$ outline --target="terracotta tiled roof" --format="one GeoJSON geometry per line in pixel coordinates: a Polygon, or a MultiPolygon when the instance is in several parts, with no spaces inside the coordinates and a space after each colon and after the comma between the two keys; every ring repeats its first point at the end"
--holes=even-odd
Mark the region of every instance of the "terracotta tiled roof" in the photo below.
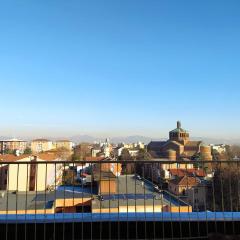
{"type": "Polygon", "coordinates": [[[57,155],[53,153],[40,153],[36,156],[40,159],[46,161],[53,161],[58,159],[57,155]]]}
{"type": "Polygon", "coordinates": [[[181,177],[178,177],[175,179],[168,181],[171,183],[175,185],[182,186],[193,186],[197,185],[200,181],[195,177],[190,177],[185,176],[181,177]]]}
{"type": "Polygon", "coordinates": [[[18,156],[12,154],[0,155],[0,163],[1,161],[8,162],[13,162],[26,159],[26,161],[29,160],[30,156],[33,160],[35,156],[36,157],[41,160],[48,161],[53,161],[58,159],[59,158],[55,155],[57,154],[47,153],[41,153],[37,155],[25,154],[18,156]]]}
{"type": "Polygon", "coordinates": [[[194,176],[194,175],[198,177],[205,177],[205,173],[203,169],[198,169],[200,170],[196,169],[170,169],[169,171],[172,176],[175,176],[182,177],[186,175],[190,176],[194,176]]]}
{"type": "Polygon", "coordinates": [[[24,159],[25,158],[27,158],[31,156],[30,154],[25,154],[18,156],[11,154],[6,154],[4,155],[0,155],[0,161],[11,162],[13,162],[24,159]]]}

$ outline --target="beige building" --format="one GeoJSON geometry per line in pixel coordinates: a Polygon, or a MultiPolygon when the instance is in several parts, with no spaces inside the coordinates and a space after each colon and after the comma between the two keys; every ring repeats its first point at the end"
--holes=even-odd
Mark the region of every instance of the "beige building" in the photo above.
{"type": "Polygon", "coordinates": [[[4,154],[2,157],[4,162],[9,162],[9,164],[5,163],[0,165],[0,174],[2,177],[0,189],[2,190],[15,191],[44,191],[48,189],[54,188],[55,184],[58,185],[62,182],[62,164],[55,163],[59,160],[54,154],[40,154],[36,156],[30,155],[23,155],[17,158],[9,156],[6,159],[4,154]],[[43,164],[34,164],[36,163],[40,163],[46,161],[50,161],[53,163],[43,164]]]}
{"type": "Polygon", "coordinates": [[[192,187],[192,188],[187,189],[186,193],[187,197],[187,199],[188,203],[192,206],[195,211],[204,210],[205,210],[207,203],[207,199],[208,187],[209,187],[207,183],[203,182],[202,182],[197,185],[192,187]]]}
{"type": "Polygon", "coordinates": [[[31,149],[33,153],[39,153],[48,151],[54,149],[54,146],[52,141],[45,139],[36,139],[31,142],[31,149]]]}
{"type": "Polygon", "coordinates": [[[70,151],[74,150],[73,149],[73,142],[72,142],[68,140],[60,140],[56,141],[55,145],[57,149],[60,148],[64,148],[70,151]]]}

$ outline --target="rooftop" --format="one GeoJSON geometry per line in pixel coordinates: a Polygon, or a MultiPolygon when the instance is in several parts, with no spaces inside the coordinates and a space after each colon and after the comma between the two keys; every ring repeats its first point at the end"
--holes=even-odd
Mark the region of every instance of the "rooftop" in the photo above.
{"type": "Polygon", "coordinates": [[[166,205],[175,206],[187,206],[187,204],[165,191],[154,191],[154,185],[148,181],[144,181],[140,180],[133,175],[122,175],[116,178],[117,189],[116,194],[102,194],[103,200],[104,201],[100,201],[96,196],[92,203],[93,209],[106,208],[114,208],[124,206],[162,206],[166,205]]]}
{"type": "Polygon", "coordinates": [[[91,194],[89,193],[70,191],[66,190],[66,191],[59,190],[61,191],[55,191],[47,192],[49,191],[43,192],[45,191],[33,192],[1,192],[0,203],[0,211],[8,211],[25,210],[32,210],[51,209],[54,201],[57,199],[74,199],[91,198],[91,194]]]}
{"type": "Polygon", "coordinates": [[[32,140],[32,142],[53,142],[51,140],[45,139],[36,139],[32,140]]]}
{"type": "Polygon", "coordinates": [[[170,183],[181,186],[194,186],[198,184],[199,182],[200,184],[200,180],[199,179],[195,177],[188,176],[184,175],[186,176],[178,177],[169,181],[169,183],[170,183]]]}
{"type": "Polygon", "coordinates": [[[14,139],[10,139],[0,140],[0,142],[27,142],[27,141],[19,139],[13,138],[14,139]]]}

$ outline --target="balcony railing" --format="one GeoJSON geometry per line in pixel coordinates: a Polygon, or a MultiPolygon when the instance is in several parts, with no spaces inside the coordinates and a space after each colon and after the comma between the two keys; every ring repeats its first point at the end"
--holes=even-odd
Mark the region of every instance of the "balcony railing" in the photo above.
{"type": "Polygon", "coordinates": [[[233,235],[237,236],[240,232],[239,224],[240,220],[240,170],[238,161],[168,161],[162,160],[140,161],[115,161],[111,160],[97,161],[56,161],[46,162],[37,160],[33,161],[0,162],[0,229],[1,239],[137,239],[207,239],[217,233],[233,235]]]}

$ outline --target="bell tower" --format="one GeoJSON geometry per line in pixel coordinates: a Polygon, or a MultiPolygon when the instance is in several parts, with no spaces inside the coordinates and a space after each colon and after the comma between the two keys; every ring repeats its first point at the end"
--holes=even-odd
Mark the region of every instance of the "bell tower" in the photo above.
{"type": "Polygon", "coordinates": [[[189,141],[189,134],[186,130],[182,129],[181,124],[181,122],[179,121],[177,121],[177,128],[169,132],[169,140],[172,141],[176,141],[181,143],[185,143],[184,144],[189,141]]]}

